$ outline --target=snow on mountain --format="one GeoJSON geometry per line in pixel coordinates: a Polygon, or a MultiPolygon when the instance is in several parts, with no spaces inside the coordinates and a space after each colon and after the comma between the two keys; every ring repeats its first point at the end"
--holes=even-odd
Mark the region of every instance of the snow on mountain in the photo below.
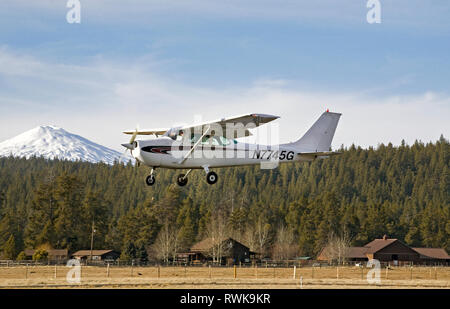
{"type": "Polygon", "coordinates": [[[109,164],[113,164],[114,160],[119,160],[121,153],[90,141],[78,135],[72,134],[61,128],[54,126],[46,125],[48,126],[40,126],[30,130],[10,139],[0,143],[0,156],[9,156],[29,158],[33,156],[42,157],[49,159],[53,159],[57,158],[63,160],[69,160],[74,161],[79,160],[93,163],[102,162],[109,164]]]}

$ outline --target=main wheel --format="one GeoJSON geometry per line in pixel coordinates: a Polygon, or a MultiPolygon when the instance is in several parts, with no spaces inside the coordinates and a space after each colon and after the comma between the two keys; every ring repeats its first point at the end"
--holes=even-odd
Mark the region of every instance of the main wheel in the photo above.
{"type": "Polygon", "coordinates": [[[211,184],[211,185],[216,183],[218,179],[218,177],[216,173],[211,171],[211,172],[208,173],[206,177],[208,185],[209,184],[211,184]]]}
{"type": "Polygon", "coordinates": [[[146,183],[148,186],[152,186],[155,182],[155,177],[152,175],[150,175],[146,177],[146,183]]]}
{"type": "Polygon", "coordinates": [[[184,174],[180,174],[177,178],[177,184],[180,186],[185,186],[187,184],[188,178],[184,176],[186,175],[184,174]]]}

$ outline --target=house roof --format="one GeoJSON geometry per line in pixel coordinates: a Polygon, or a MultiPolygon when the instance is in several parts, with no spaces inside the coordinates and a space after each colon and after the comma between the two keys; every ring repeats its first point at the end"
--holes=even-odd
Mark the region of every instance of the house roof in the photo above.
{"type": "MultiPolygon", "coordinates": [[[[92,255],[95,256],[100,256],[111,252],[115,252],[112,250],[92,250],[92,255]]],[[[72,254],[74,256],[90,256],[91,254],[91,250],[80,250],[72,254]]]]}
{"type": "Polygon", "coordinates": [[[397,239],[389,239],[384,237],[383,239],[376,239],[369,243],[364,246],[365,247],[367,248],[366,254],[372,254],[380,250],[397,241],[399,240],[397,239]]]}
{"type": "Polygon", "coordinates": [[[450,259],[450,257],[445,250],[446,249],[438,248],[411,248],[420,254],[428,258],[439,259],[450,259]]]}
{"type": "MultiPolygon", "coordinates": [[[[213,239],[211,238],[207,238],[193,245],[190,250],[192,252],[202,252],[209,251],[214,245],[213,239]]],[[[222,243],[226,241],[230,240],[234,243],[240,244],[241,245],[247,248],[246,246],[242,244],[231,238],[229,238],[223,237],[225,238],[221,238],[219,242],[222,243]]]]}
{"type": "MultiPolygon", "coordinates": [[[[49,256],[67,256],[68,254],[68,249],[50,249],[46,250],[49,256]]],[[[30,256],[34,255],[34,254],[36,250],[34,249],[25,249],[24,251],[25,255],[30,256]]]]}
{"type": "MultiPolygon", "coordinates": [[[[209,250],[213,247],[214,243],[212,238],[207,238],[193,245],[190,250],[193,252],[196,251],[200,251],[200,252],[209,250]]],[[[221,244],[229,238],[222,238],[220,242],[221,244]]]]}
{"type": "Polygon", "coordinates": [[[366,251],[369,249],[365,247],[350,247],[347,253],[347,258],[367,258],[366,253],[366,251]]]}

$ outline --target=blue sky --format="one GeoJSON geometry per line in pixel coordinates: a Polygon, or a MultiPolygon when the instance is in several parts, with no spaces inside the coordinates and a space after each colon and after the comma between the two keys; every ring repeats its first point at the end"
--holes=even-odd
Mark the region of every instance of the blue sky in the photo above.
{"type": "Polygon", "coordinates": [[[441,132],[448,137],[450,113],[450,1],[381,0],[381,24],[368,24],[366,20],[367,9],[365,0],[322,1],[222,0],[183,0],[81,1],[81,24],[67,24],[66,19],[66,0],[17,1],[8,0],[0,2],[0,142],[40,124],[54,124],[115,149],[125,138],[119,133],[138,124],[142,127],[164,127],[193,121],[196,114],[205,120],[249,112],[258,112],[280,115],[279,125],[281,143],[298,138],[326,108],[342,112],[343,116],[335,137],[334,146],[356,144],[366,147],[389,142],[397,144],[403,139],[412,144],[416,138],[426,142],[438,139],[441,132]]]}

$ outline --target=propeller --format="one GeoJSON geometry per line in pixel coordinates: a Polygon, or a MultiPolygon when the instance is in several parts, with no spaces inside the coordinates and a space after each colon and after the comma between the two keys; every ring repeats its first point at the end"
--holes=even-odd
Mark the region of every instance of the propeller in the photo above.
{"type": "MultiPolygon", "coordinates": [[[[121,156],[119,160],[121,163],[126,154],[129,149],[130,151],[130,153],[133,157],[132,151],[136,148],[137,144],[136,142],[135,144],[135,140],[139,130],[139,125],[137,125],[135,131],[132,136],[129,143],[120,144],[126,148],[124,152],[121,156]]],[[[136,161],[138,164],[139,166],[139,162],[137,159],[136,161]]]]}

